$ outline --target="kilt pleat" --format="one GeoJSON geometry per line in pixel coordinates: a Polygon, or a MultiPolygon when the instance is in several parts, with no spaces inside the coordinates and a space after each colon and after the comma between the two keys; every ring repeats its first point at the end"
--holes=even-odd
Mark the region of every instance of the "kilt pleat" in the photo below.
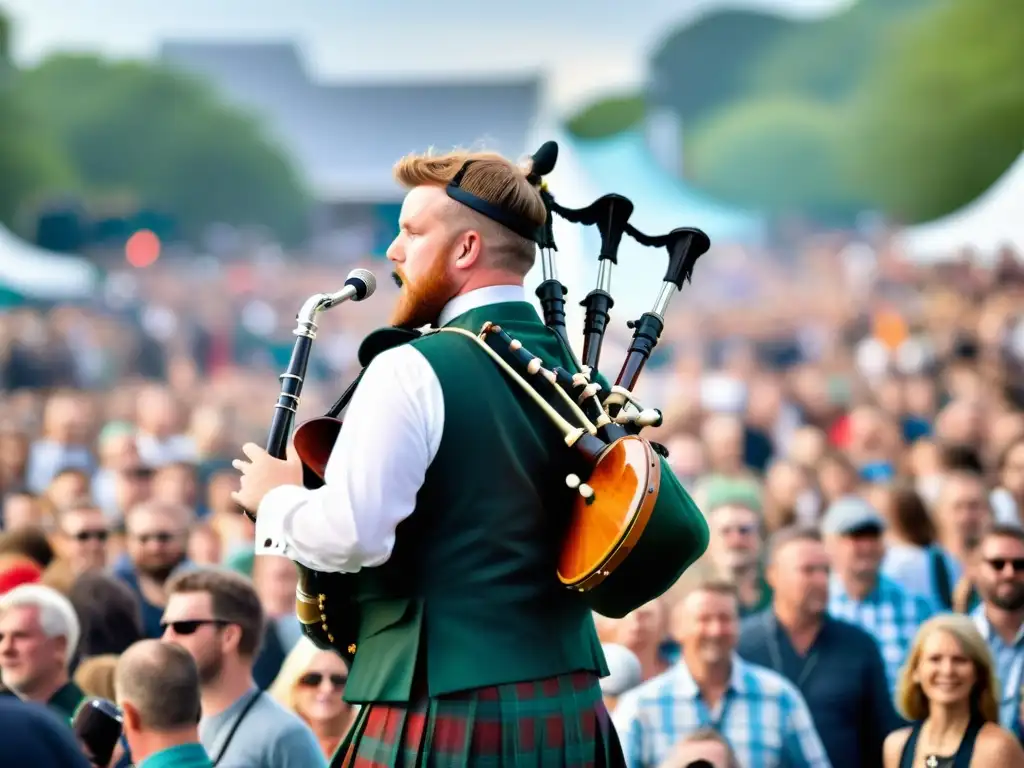
{"type": "Polygon", "coordinates": [[[580,672],[536,681],[494,686],[440,697],[399,704],[373,703],[364,705],[331,762],[332,768],[619,768],[624,765],[621,749],[603,701],[597,675],[580,672]]]}

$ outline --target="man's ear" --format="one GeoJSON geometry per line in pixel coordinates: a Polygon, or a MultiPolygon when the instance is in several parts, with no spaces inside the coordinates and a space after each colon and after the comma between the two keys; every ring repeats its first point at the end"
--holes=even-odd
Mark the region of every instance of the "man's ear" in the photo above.
{"type": "Polygon", "coordinates": [[[141,726],[141,718],[137,709],[129,701],[122,701],[120,706],[123,716],[123,730],[136,732],[140,730],[141,726]]]}
{"type": "Polygon", "coordinates": [[[456,256],[454,264],[457,269],[466,269],[471,267],[479,261],[482,249],[482,240],[480,234],[476,230],[470,229],[465,232],[455,243],[456,256]]]}

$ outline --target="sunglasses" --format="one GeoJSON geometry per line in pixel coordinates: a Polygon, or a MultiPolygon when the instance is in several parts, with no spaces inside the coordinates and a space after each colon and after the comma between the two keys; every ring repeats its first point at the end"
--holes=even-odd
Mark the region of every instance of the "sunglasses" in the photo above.
{"type": "Polygon", "coordinates": [[[169,626],[173,630],[176,635],[193,635],[202,625],[210,625],[225,626],[231,623],[227,621],[218,619],[202,619],[198,620],[183,620],[167,622],[161,622],[160,627],[164,633],[169,626]]]}
{"type": "Polygon", "coordinates": [[[996,571],[1002,571],[1007,564],[1011,564],[1014,573],[1020,573],[1024,572],[1024,558],[992,558],[984,561],[996,571]]]}
{"type": "Polygon", "coordinates": [[[100,542],[105,542],[108,538],[108,531],[101,529],[97,529],[95,530],[82,530],[72,535],[72,538],[79,542],[86,542],[92,539],[94,539],[100,542]]]}
{"type": "MultiPolygon", "coordinates": [[[[300,677],[297,682],[299,686],[314,688],[320,686],[326,676],[321,673],[317,672],[310,672],[300,677]]],[[[335,673],[328,676],[331,684],[334,688],[344,688],[347,682],[347,676],[335,673]]]]}

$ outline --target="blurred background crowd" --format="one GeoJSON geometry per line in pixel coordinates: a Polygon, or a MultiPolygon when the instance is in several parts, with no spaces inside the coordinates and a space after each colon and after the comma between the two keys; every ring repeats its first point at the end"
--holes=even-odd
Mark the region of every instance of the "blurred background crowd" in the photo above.
{"type": "MultiPolygon", "coordinates": [[[[383,252],[394,233],[401,193],[390,180],[390,164],[409,151],[482,144],[517,158],[556,137],[562,152],[550,185],[561,203],[577,208],[610,191],[631,197],[640,229],[705,228],[714,243],[669,311],[668,326],[638,389],[641,401],[664,412],[664,425],[650,431],[710,522],[710,549],[664,598],[618,621],[595,617],[612,673],[603,684],[630,766],[880,766],[886,735],[929,716],[928,702],[969,698],[1012,738],[1020,739],[1024,682],[1024,205],[1024,6],[985,0],[969,3],[764,1],[758,11],[660,0],[645,19],[589,19],[563,58],[532,59],[469,79],[445,73],[467,63],[404,51],[431,72],[400,75],[332,83],[301,62],[318,47],[232,37],[235,25],[258,38],[281,21],[268,7],[198,18],[190,28],[154,16],[148,28],[156,53],[134,56],[141,9],[110,0],[112,22],[56,24],[52,3],[0,1],[0,681],[9,694],[47,706],[68,724],[84,696],[119,701],[126,735],[106,765],[138,764],[166,732],[184,733],[224,767],[323,765],[349,725],[344,662],[304,641],[294,612],[295,566],[282,558],[253,557],[253,527],[231,502],[239,446],[264,440],[292,343],[292,320],[307,296],[337,289],[353,266],[374,270],[380,284],[373,300],[323,315],[299,419],[323,413],[356,374],[359,340],[386,322],[393,293],[383,252]],[[959,686],[931,682],[924,667],[942,654],[970,661],[959,686]],[[164,711],[153,690],[177,690],[183,706],[164,711]],[[163,638],[190,651],[191,662],[147,641],[163,638]],[[606,53],[615,34],[629,40],[630,56],[606,53]]],[[[624,321],[647,309],[661,278],[657,258],[626,244],[612,286],[616,301],[602,359],[617,367],[630,337],[624,321]]],[[[559,264],[572,307],[594,285],[596,241],[571,227],[557,230],[559,264]]],[[[349,28],[328,3],[313,3],[294,20],[296,33],[349,28]]],[[[393,32],[385,4],[353,25],[393,32]]],[[[570,21],[580,9],[568,1],[549,11],[570,21]]],[[[395,36],[421,40],[412,21],[395,36]]]]}

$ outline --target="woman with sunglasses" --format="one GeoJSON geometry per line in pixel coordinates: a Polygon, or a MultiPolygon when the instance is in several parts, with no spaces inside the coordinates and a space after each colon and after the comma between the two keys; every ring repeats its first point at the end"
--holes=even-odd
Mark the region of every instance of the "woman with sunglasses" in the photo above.
{"type": "Polygon", "coordinates": [[[354,708],[342,699],[348,672],[345,662],[334,652],[320,650],[303,635],[289,653],[268,692],[280,703],[294,712],[308,724],[318,740],[325,756],[330,759],[353,721],[354,708]]]}

